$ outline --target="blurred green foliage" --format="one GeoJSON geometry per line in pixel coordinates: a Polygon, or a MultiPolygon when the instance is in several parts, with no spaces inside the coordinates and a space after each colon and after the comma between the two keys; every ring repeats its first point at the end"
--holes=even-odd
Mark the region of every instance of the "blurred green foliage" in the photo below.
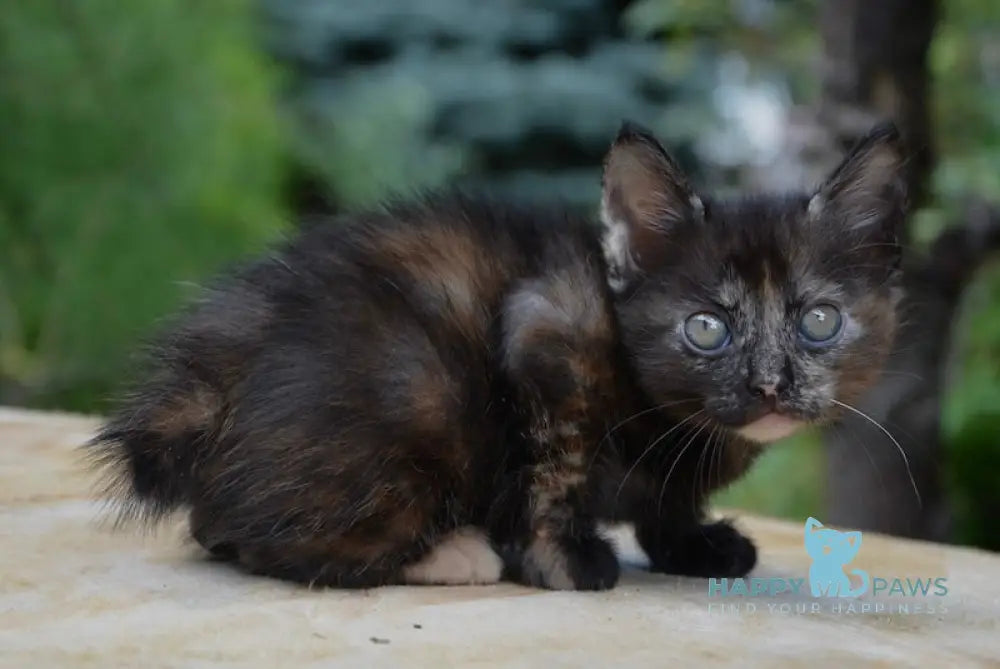
{"type": "MultiPolygon", "coordinates": [[[[936,208],[924,216],[955,217],[969,196],[978,196],[994,203],[1000,202],[1000,44],[996,41],[1000,30],[1000,4],[986,0],[948,0],[944,4],[945,13],[932,44],[930,64],[934,83],[934,117],[939,156],[933,182],[936,208]]],[[[967,423],[980,422],[977,416],[994,413],[1000,405],[1000,265],[987,268],[967,293],[964,313],[959,330],[959,360],[944,417],[945,429],[958,441],[968,437],[967,423]]],[[[994,469],[1000,462],[1000,445],[993,445],[994,469]]]]}
{"type": "Polygon", "coordinates": [[[0,343],[0,400],[81,410],[95,410],[120,378],[128,351],[180,298],[180,281],[201,278],[225,261],[258,247],[281,227],[282,137],[272,98],[274,76],[256,48],[249,2],[241,0],[185,1],[136,0],[125,5],[114,0],[91,0],[84,3],[38,0],[4,3],[0,9],[0,343]]]}
{"type": "MultiPolygon", "coordinates": [[[[944,15],[933,40],[930,63],[933,79],[934,122],[938,140],[939,162],[932,179],[937,208],[929,214],[946,220],[957,215],[969,196],[977,196],[995,204],[1000,202],[1000,43],[1000,3],[984,0],[948,0],[943,4],[944,15]]],[[[1000,262],[986,267],[966,293],[962,315],[956,327],[956,359],[942,418],[947,440],[947,480],[955,507],[957,540],[1000,551],[1000,539],[995,532],[1000,504],[1000,369],[1000,262]]]]}
{"type": "Polygon", "coordinates": [[[477,0],[381,0],[362,4],[353,0],[261,0],[267,48],[293,73],[293,83],[282,101],[294,128],[294,154],[305,171],[320,178],[339,206],[371,205],[389,192],[403,192],[447,182],[504,196],[561,201],[582,208],[596,205],[601,160],[609,139],[625,117],[648,124],[664,114],[663,99],[681,94],[685,79],[672,79],[663,72],[660,43],[621,37],[614,1],[605,0],[535,0],[531,2],[481,2],[477,0]]]}
{"type": "Polygon", "coordinates": [[[932,42],[929,64],[933,80],[932,99],[937,149],[939,154],[937,170],[934,175],[934,190],[939,204],[946,206],[960,202],[970,195],[979,195],[994,199],[1000,197],[1000,45],[997,40],[1000,29],[1000,4],[989,0],[944,0],[943,15],[932,42]]]}
{"type": "Polygon", "coordinates": [[[997,444],[997,437],[1000,433],[1000,414],[994,405],[993,409],[971,414],[969,418],[963,421],[951,440],[948,464],[948,482],[951,488],[951,496],[956,518],[956,535],[961,542],[984,548],[1000,551],[1000,535],[996,532],[998,515],[1000,511],[1000,488],[997,484],[997,464],[1000,459],[1000,449],[997,444]]]}
{"type": "Polygon", "coordinates": [[[466,157],[462,147],[453,142],[428,140],[427,133],[433,121],[434,103],[426,89],[415,81],[390,78],[386,80],[364,80],[356,82],[341,95],[328,91],[306,91],[287,106],[292,123],[293,152],[302,166],[319,177],[337,202],[350,208],[372,205],[388,193],[404,193],[412,190],[440,185],[459,172],[466,157]]]}

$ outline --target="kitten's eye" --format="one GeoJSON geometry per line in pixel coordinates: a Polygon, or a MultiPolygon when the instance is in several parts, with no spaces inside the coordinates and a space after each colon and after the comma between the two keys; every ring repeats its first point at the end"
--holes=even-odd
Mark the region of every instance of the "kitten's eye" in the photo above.
{"type": "Polygon", "coordinates": [[[684,334],[688,343],[698,352],[715,352],[720,350],[728,344],[730,339],[729,329],[721,319],[711,313],[703,312],[694,314],[687,319],[684,326],[684,334]]]}
{"type": "Polygon", "coordinates": [[[842,319],[840,311],[832,305],[817,305],[806,311],[800,319],[799,328],[802,335],[808,343],[819,344],[830,342],[841,331],[842,319]]]}

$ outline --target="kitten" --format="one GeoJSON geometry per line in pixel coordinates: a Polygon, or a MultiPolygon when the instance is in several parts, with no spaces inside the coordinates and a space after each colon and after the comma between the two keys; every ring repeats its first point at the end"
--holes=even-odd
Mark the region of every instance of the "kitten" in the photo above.
{"type": "Polygon", "coordinates": [[[191,535],[207,550],[252,572],[312,584],[357,588],[404,582],[467,583],[510,579],[554,589],[604,589],[615,585],[620,569],[611,545],[597,532],[597,520],[631,521],[654,570],[687,575],[742,576],[755,565],[756,548],[727,522],[706,522],[702,511],[707,494],[741,475],[763,445],[804,425],[828,420],[875,381],[890,346],[896,321],[899,250],[895,236],[904,214],[899,137],[891,125],[877,127],[814,194],[718,201],[696,195],[674,161],[647,131],[625,123],[605,160],[601,228],[562,211],[523,209],[455,195],[438,195],[312,226],[279,248],[220,279],[154,344],[148,374],[91,444],[128,512],[153,520],[178,507],[189,507],[191,535]]]}

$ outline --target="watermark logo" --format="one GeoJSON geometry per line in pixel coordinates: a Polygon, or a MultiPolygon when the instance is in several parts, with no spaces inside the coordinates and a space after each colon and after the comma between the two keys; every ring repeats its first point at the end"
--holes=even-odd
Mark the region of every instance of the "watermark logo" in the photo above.
{"type": "Polygon", "coordinates": [[[803,545],[811,563],[806,578],[785,577],[709,578],[708,593],[711,598],[729,597],[727,605],[710,604],[709,608],[717,607],[728,612],[756,612],[758,607],[750,598],[779,598],[774,602],[767,602],[767,609],[773,612],[819,613],[825,611],[835,613],[883,613],[887,614],[942,613],[948,611],[941,598],[948,594],[947,578],[942,576],[900,577],[873,576],[863,569],[851,568],[851,562],[857,557],[862,545],[862,531],[840,531],[825,526],[814,517],[808,517],[803,528],[803,545]],[[843,601],[863,599],[860,603],[843,601]]]}
{"type": "Polygon", "coordinates": [[[862,535],[860,531],[841,532],[824,526],[816,519],[810,516],[805,523],[804,538],[805,550],[813,561],[808,573],[811,594],[815,597],[823,595],[833,597],[853,598],[862,595],[870,588],[870,578],[866,571],[854,568],[850,573],[859,577],[862,583],[854,588],[844,567],[856,557],[862,542],[862,535]]]}

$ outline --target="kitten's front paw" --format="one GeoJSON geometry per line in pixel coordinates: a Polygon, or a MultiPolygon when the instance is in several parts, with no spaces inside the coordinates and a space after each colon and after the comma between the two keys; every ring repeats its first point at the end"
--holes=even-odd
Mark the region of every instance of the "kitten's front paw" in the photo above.
{"type": "Polygon", "coordinates": [[[743,577],[756,565],[757,553],[754,543],[745,537],[728,522],[719,521],[715,523],[703,525],[678,537],[668,545],[651,546],[648,550],[652,570],[681,575],[708,577],[743,577]]]}
{"type": "Polygon", "coordinates": [[[585,534],[580,536],[546,537],[536,537],[528,547],[522,558],[521,573],[523,580],[534,586],[562,590],[605,590],[615,586],[621,569],[614,551],[608,542],[594,534],[585,534]]]}

